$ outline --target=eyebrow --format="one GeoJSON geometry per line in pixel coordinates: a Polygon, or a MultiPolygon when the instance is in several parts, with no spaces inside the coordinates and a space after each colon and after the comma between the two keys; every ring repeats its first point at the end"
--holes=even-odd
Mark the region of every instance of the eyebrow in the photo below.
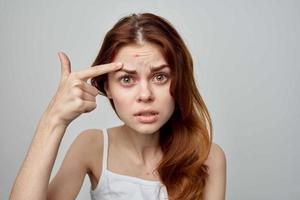
{"type": "MultiPolygon", "coordinates": [[[[158,66],[152,67],[151,65],[150,70],[151,72],[155,72],[167,67],[169,67],[169,65],[167,64],[163,64],[158,66]]],[[[130,70],[122,68],[114,72],[118,72],[123,71],[129,74],[137,74],[137,71],[135,70],[130,70]]]]}

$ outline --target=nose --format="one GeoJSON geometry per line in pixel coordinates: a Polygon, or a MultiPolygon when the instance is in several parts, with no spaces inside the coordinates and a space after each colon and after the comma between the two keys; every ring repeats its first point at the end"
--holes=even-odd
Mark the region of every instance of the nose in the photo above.
{"type": "Polygon", "coordinates": [[[154,100],[154,98],[152,90],[150,85],[146,82],[141,82],[140,87],[139,89],[137,98],[138,102],[150,102],[154,100]]]}

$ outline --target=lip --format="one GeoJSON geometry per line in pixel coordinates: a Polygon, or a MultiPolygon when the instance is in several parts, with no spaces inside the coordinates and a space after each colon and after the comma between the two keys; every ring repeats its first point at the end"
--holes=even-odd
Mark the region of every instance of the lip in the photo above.
{"type": "Polygon", "coordinates": [[[144,110],[138,111],[138,112],[133,115],[136,116],[137,116],[149,114],[158,114],[159,112],[155,110],[153,110],[147,109],[149,110],[144,110]]]}
{"type": "Polygon", "coordinates": [[[143,110],[141,111],[140,111],[134,114],[135,118],[141,123],[153,123],[157,121],[158,120],[158,116],[159,112],[154,110],[143,110]]]}

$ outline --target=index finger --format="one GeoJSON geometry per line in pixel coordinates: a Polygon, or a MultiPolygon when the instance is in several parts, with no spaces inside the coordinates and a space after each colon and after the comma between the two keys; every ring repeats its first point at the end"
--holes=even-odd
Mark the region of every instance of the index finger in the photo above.
{"type": "Polygon", "coordinates": [[[91,78],[104,74],[120,69],[123,65],[122,63],[111,63],[107,64],[97,65],[85,70],[81,71],[78,72],[78,78],[84,81],[89,80],[87,79],[91,78]]]}

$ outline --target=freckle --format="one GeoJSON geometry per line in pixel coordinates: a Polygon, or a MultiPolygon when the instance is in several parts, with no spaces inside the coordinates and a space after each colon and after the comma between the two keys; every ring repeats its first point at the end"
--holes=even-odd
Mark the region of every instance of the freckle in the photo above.
{"type": "Polygon", "coordinates": [[[135,54],[132,56],[136,57],[139,57],[139,54],[135,54]]]}

